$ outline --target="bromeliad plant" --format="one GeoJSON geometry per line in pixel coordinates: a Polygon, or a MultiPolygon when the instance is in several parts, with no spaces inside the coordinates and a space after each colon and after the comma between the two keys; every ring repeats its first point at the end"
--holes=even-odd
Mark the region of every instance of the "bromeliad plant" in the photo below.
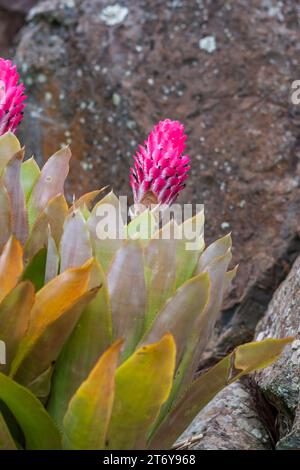
{"type": "MultiPolygon", "coordinates": [[[[68,173],[71,153],[67,146],[49,158],[41,171],[33,158],[24,161],[24,150],[12,132],[5,132],[0,138],[0,339],[6,348],[6,363],[0,366],[0,449],[120,449],[169,448],[203,407],[224,387],[248,373],[272,363],[291,339],[273,339],[241,345],[211,369],[195,379],[197,365],[218,317],[223,300],[237,269],[227,270],[231,259],[231,237],[227,235],[205,248],[202,233],[198,236],[195,250],[185,250],[185,239],[163,239],[150,230],[147,239],[139,239],[138,224],[146,216],[152,218],[150,210],[145,210],[125,227],[130,239],[99,239],[97,235],[98,211],[106,203],[119,209],[119,199],[111,192],[92,205],[100,190],[86,194],[69,206],[64,195],[64,183],[68,173]]],[[[185,135],[181,124],[167,120],[160,123],[151,133],[144,147],[140,147],[130,176],[136,203],[172,203],[183,187],[189,168],[189,157],[183,156],[185,135]]],[[[2,83],[2,106],[9,112],[0,113],[0,129],[14,131],[22,110],[23,97],[14,67],[6,61],[0,61],[0,79],[2,83]]],[[[197,222],[204,224],[203,211],[183,223],[191,227],[197,222]]]]}

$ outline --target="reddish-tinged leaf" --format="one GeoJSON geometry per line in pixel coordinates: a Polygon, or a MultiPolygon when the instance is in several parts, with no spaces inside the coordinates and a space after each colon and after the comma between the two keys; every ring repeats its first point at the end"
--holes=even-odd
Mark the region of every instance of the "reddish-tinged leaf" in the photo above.
{"type": "Polygon", "coordinates": [[[69,147],[64,147],[49,158],[41,171],[40,177],[34,186],[28,203],[29,213],[29,222],[31,227],[32,227],[39,213],[44,210],[50,200],[59,194],[63,194],[64,187],[64,183],[69,171],[69,162],[71,157],[71,153],[69,147]]]}
{"type": "Polygon", "coordinates": [[[25,334],[29,324],[30,312],[33,305],[35,296],[32,284],[28,281],[27,281],[20,284],[11,291],[3,300],[0,305],[0,340],[4,341],[6,348],[6,364],[2,366],[0,364],[0,370],[3,372],[7,372],[14,357],[18,347],[25,334]]]}
{"type": "Polygon", "coordinates": [[[20,179],[20,173],[22,161],[24,157],[24,151],[22,148],[8,163],[5,170],[4,183],[10,199],[12,232],[19,241],[24,245],[28,236],[28,229],[27,212],[24,193],[20,179]]]}
{"type": "Polygon", "coordinates": [[[18,351],[11,368],[11,375],[17,377],[20,382],[28,384],[36,378],[44,371],[48,368],[52,361],[56,359],[64,343],[72,331],[81,312],[84,307],[97,292],[87,292],[92,265],[91,260],[82,267],[68,270],[48,283],[37,293],[34,305],[31,314],[31,321],[26,335],[21,343],[18,351]]]}
{"type": "MultiPolygon", "coordinates": [[[[158,232],[157,238],[151,239],[145,250],[145,275],[147,287],[147,302],[146,325],[147,329],[152,324],[158,312],[162,307],[168,298],[172,296],[175,291],[176,273],[176,246],[177,240],[172,237],[169,239],[163,239],[163,232],[169,228],[166,226],[158,232]]],[[[172,233],[173,229],[175,229],[173,223],[168,224],[172,233]]]]}
{"type": "Polygon", "coordinates": [[[0,180],[0,228],[1,226],[0,235],[0,251],[9,238],[12,232],[11,221],[11,206],[9,197],[6,189],[0,180]]]}
{"type": "Polygon", "coordinates": [[[175,340],[177,353],[177,363],[178,363],[186,346],[187,340],[194,326],[196,318],[202,314],[206,306],[209,299],[210,285],[210,281],[208,273],[202,273],[189,280],[185,283],[177,290],[172,298],[168,300],[162,309],[157,315],[153,324],[142,340],[142,344],[148,344],[158,340],[161,335],[168,332],[172,334],[175,340]]]}
{"type": "Polygon", "coordinates": [[[74,204],[70,207],[69,212],[70,213],[76,209],[83,209],[85,206],[89,211],[94,201],[102,192],[106,190],[110,186],[105,186],[99,190],[95,190],[87,193],[81,196],[79,199],[75,200],[74,204]]]}
{"type": "Polygon", "coordinates": [[[23,251],[21,246],[19,242],[12,236],[6,243],[0,256],[0,301],[17,285],[18,280],[22,273],[23,269],[23,251]]]}
{"type": "Polygon", "coordinates": [[[88,219],[88,226],[90,231],[93,250],[95,256],[103,268],[106,273],[109,268],[111,263],[117,251],[122,245],[124,241],[119,235],[123,236],[124,232],[124,224],[121,212],[120,202],[113,192],[110,192],[95,205],[89,218],[88,219]],[[113,223],[113,233],[107,238],[105,238],[107,234],[107,227],[106,222],[113,223]]]}
{"type": "Polygon", "coordinates": [[[67,217],[64,224],[63,233],[60,244],[61,273],[67,269],[67,268],[80,266],[92,256],[92,251],[89,232],[86,222],[80,210],[76,210],[67,217]]]}
{"type": "Polygon", "coordinates": [[[59,256],[55,241],[54,240],[51,234],[51,230],[49,226],[48,242],[47,253],[46,265],[45,274],[45,284],[46,284],[51,281],[51,280],[57,276],[59,268],[59,256]]]}
{"type": "Polygon", "coordinates": [[[113,332],[114,338],[125,338],[125,344],[124,342],[125,357],[132,352],[140,339],[143,332],[145,319],[146,297],[146,289],[144,275],[143,253],[139,241],[133,241],[129,240],[118,250],[108,273],[108,288],[111,302],[113,325],[113,332]]]}

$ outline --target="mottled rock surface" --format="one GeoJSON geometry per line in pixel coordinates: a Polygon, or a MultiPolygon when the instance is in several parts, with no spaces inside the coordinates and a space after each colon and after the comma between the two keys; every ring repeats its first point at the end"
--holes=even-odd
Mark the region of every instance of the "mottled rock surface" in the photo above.
{"type": "Polygon", "coordinates": [[[270,450],[272,446],[269,435],[261,420],[252,396],[247,387],[242,383],[238,381],[225,389],[215,397],[215,399],[200,413],[180,439],[179,444],[182,449],[196,450],[270,450]]]}
{"type": "Polygon", "coordinates": [[[300,419],[299,408],[300,404],[299,400],[300,384],[300,257],[298,257],[291,271],[286,279],[277,290],[262,321],[258,324],[256,339],[259,340],[269,337],[278,337],[295,336],[295,340],[291,345],[286,348],[284,352],[276,363],[264,370],[256,374],[256,381],[258,386],[268,400],[275,408],[278,414],[277,423],[279,439],[284,439],[278,443],[278,447],[291,448],[300,448],[300,419]]]}
{"type": "MultiPolygon", "coordinates": [[[[270,269],[286,249],[297,230],[300,218],[299,163],[300,151],[297,126],[299,122],[298,112],[289,99],[291,82],[298,77],[299,53],[299,7],[296,1],[247,0],[229,1],[213,0],[123,1],[109,2],[102,0],[47,0],[31,10],[29,23],[23,32],[16,56],[21,67],[30,98],[22,133],[29,153],[33,151],[41,162],[65,142],[70,143],[74,156],[69,193],[79,195],[85,190],[111,183],[119,193],[129,193],[128,170],[134,150],[157,120],[166,117],[183,120],[189,135],[188,150],[192,159],[192,175],[181,201],[205,202],[208,238],[217,237],[232,229],[234,236],[234,261],[240,263],[240,270],[227,307],[240,302],[249,286],[260,283],[265,272],[270,269]]],[[[268,279],[267,289],[274,287],[276,279],[268,279]]]]}

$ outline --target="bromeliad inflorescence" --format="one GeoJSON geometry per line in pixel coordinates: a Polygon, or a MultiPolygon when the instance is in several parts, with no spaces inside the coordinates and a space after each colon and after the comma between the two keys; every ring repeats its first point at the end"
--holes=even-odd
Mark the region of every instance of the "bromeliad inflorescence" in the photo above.
{"type": "MultiPolygon", "coordinates": [[[[0,192],[0,339],[6,346],[6,364],[0,364],[0,399],[1,405],[0,420],[0,449],[146,449],[169,449],[198,413],[221,389],[249,372],[272,363],[293,338],[271,339],[239,346],[207,372],[195,378],[200,358],[219,317],[222,301],[236,273],[236,269],[228,270],[231,259],[231,238],[228,234],[205,249],[201,233],[193,250],[187,252],[184,239],[162,239],[151,231],[144,240],[138,235],[137,220],[149,215],[146,210],[127,225],[127,231],[134,236],[129,240],[98,237],[96,228],[99,221],[99,209],[111,205],[120,213],[120,201],[112,191],[94,204],[94,198],[100,195],[101,191],[93,191],[84,195],[69,206],[64,195],[64,183],[68,173],[71,154],[69,147],[62,148],[49,158],[41,170],[33,158],[23,162],[24,151],[13,132],[21,118],[25,98],[23,84],[18,85],[18,75],[11,62],[0,59],[0,192]]],[[[131,176],[135,202],[144,203],[147,199],[160,204],[171,204],[183,187],[189,168],[189,156],[183,155],[185,144],[184,128],[180,123],[166,120],[157,125],[137,154],[131,176]]],[[[196,217],[204,228],[203,212],[183,222],[192,226],[196,217]]]]}
{"type": "Polygon", "coordinates": [[[183,155],[186,137],[184,133],[184,126],[179,122],[166,119],[155,126],[148,138],[144,143],[144,146],[140,145],[139,149],[134,157],[134,167],[131,168],[130,180],[133,191],[135,203],[147,206],[151,204],[172,204],[176,199],[179,193],[184,187],[184,182],[188,175],[190,159],[188,155],[183,155]]]}
{"type": "Polygon", "coordinates": [[[25,106],[24,101],[27,97],[23,94],[25,89],[23,83],[19,83],[19,75],[15,65],[13,65],[11,61],[0,58],[0,135],[10,131],[15,132],[18,125],[22,119],[23,115],[23,111],[25,106]]]}

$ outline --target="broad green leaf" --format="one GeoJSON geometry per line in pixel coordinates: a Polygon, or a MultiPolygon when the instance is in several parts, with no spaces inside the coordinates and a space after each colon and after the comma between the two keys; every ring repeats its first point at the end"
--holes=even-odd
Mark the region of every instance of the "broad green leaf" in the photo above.
{"type": "Polygon", "coordinates": [[[48,409],[50,414],[58,425],[62,428],[62,421],[70,399],[80,385],[87,377],[102,353],[109,347],[112,341],[111,309],[106,279],[102,269],[97,262],[95,266],[96,274],[92,273],[93,283],[90,287],[97,285],[102,285],[96,296],[88,305],[84,310],[72,334],[66,343],[57,361],[54,374],[52,381],[52,389],[48,404],[48,409]]]}
{"type": "Polygon", "coordinates": [[[179,362],[186,345],[187,340],[190,335],[191,330],[194,328],[194,324],[197,317],[202,314],[209,300],[210,286],[210,281],[208,273],[202,273],[189,280],[178,289],[172,298],[168,300],[162,309],[157,315],[150,329],[143,337],[142,343],[147,344],[156,341],[164,334],[168,332],[172,334],[175,340],[177,355],[177,363],[179,362]]]}
{"type": "Polygon", "coordinates": [[[103,449],[105,445],[105,441],[113,407],[115,386],[115,374],[122,341],[117,341],[102,355],[85,381],[80,386],[70,401],[64,420],[63,444],[65,449],[92,450],[103,449]]]}
{"type": "Polygon", "coordinates": [[[56,277],[59,271],[59,263],[60,261],[58,252],[56,244],[51,234],[51,230],[49,226],[48,231],[48,238],[47,255],[45,273],[45,284],[49,282],[54,278],[56,277]]]}
{"type": "Polygon", "coordinates": [[[166,334],[159,342],[142,347],[136,351],[116,370],[115,396],[111,418],[105,442],[105,449],[115,450],[138,449],[145,449],[149,430],[159,413],[161,407],[168,397],[172,386],[176,357],[176,346],[172,335],[166,334]]]}
{"type": "Polygon", "coordinates": [[[45,274],[47,255],[47,248],[43,248],[39,251],[38,251],[28,264],[25,269],[22,276],[22,281],[28,280],[32,282],[34,286],[36,292],[40,290],[44,286],[45,282],[45,274]]]}
{"type": "Polygon", "coordinates": [[[27,202],[31,194],[33,187],[37,181],[40,175],[40,170],[38,165],[32,156],[31,158],[22,163],[21,168],[21,173],[20,175],[21,179],[21,183],[25,196],[27,202]]]}
{"type": "Polygon", "coordinates": [[[226,275],[226,271],[231,258],[231,252],[230,249],[224,255],[212,260],[211,264],[206,268],[210,281],[210,286],[209,299],[203,312],[196,319],[187,341],[183,356],[177,370],[173,388],[170,398],[164,413],[178,396],[189,386],[197,369],[201,356],[211,337],[213,329],[220,314],[221,304],[223,299],[225,284],[224,280],[226,275]]]}
{"type": "Polygon", "coordinates": [[[63,229],[64,221],[68,211],[67,204],[63,195],[59,194],[49,201],[46,207],[38,216],[33,226],[27,243],[25,249],[26,258],[29,260],[39,251],[48,245],[49,226],[53,237],[58,248],[63,229]]]}
{"type": "Polygon", "coordinates": [[[95,205],[88,220],[88,226],[90,231],[94,254],[97,259],[106,273],[109,268],[111,263],[117,251],[122,245],[124,241],[124,224],[119,200],[112,191],[95,205]],[[111,231],[108,230],[108,226],[111,226],[111,231]]]}
{"type": "Polygon", "coordinates": [[[26,442],[26,449],[38,450],[57,449],[61,449],[61,440],[60,435],[52,420],[38,399],[28,390],[15,382],[10,378],[0,373],[0,398],[8,407],[18,422],[25,436],[26,442]]]}
{"type": "Polygon", "coordinates": [[[154,320],[156,315],[165,303],[167,299],[171,297],[175,292],[176,272],[176,246],[177,240],[171,235],[176,228],[172,222],[157,232],[145,248],[145,274],[147,289],[147,300],[146,323],[146,329],[154,320]],[[170,237],[164,239],[164,232],[170,228],[170,237]]]}
{"type": "Polygon", "coordinates": [[[37,217],[37,218],[32,229],[24,249],[25,253],[25,258],[28,264],[36,255],[39,252],[47,247],[47,240],[48,228],[49,224],[48,219],[44,211],[37,217]]]}
{"type": "Polygon", "coordinates": [[[180,239],[176,241],[176,288],[180,287],[183,283],[192,277],[196,269],[199,257],[204,248],[203,227],[204,229],[204,211],[201,211],[194,216],[184,221],[178,228],[179,232],[181,235],[180,239]]]}
{"type": "Polygon", "coordinates": [[[1,135],[0,138],[0,173],[1,175],[10,159],[18,152],[22,149],[18,140],[14,134],[10,132],[1,135]]]}
{"type": "Polygon", "coordinates": [[[205,271],[207,267],[214,259],[222,256],[230,250],[232,245],[231,234],[228,234],[223,237],[217,240],[207,247],[200,257],[199,260],[196,273],[199,273],[205,271]]]}
{"type": "Polygon", "coordinates": [[[0,251],[11,235],[12,231],[12,227],[11,224],[12,220],[11,207],[9,196],[5,187],[0,180],[0,228],[1,226],[0,235],[0,251]]]}
{"type": "Polygon", "coordinates": [[[30,312],[34,302],[34,289],[31,283],[27,281],[20,284],[13,289],[3,300],[0,305],[0,340],[4,341],[6,348],[6,364],[2,366],[0,364],[0,370],[6,372],[9,368],[11,362],[14,357],[20,342],[25,334],[29,324],[30,316],[30,312]]]}
{"type": "Polygon", "coordinates": [[[92,250],[89,231],[85,220],[80,210],[77,209],[66,217],[60,244],[61,273],[62,272],[71,267],[76,267],[81,265],[89,259],[92,255],[92,250]]]}
{"type": "Polygon", "coordinates": [[[211,401],[213,397],[225,387],[244,375],[256,370],[267,366],[277,360],[286,345],[292,342],[295,338],[287,338],[283,339],[268,339],[261,342],[248,343],[238,347],[230,354],[196,380],[192,384],[158,429],[150,443],[150,449],[168,449],[184,431],[201,410],[211,401]]]}
{"type": "Polygon", "coordinates": [[[125,357],[133,351],[141,337],[144,328],[146,301],[146,291],[144,275],[143,253],[139,241],[128,240],[124,244],[117,252],[108,273],[107,279],[112,311],[113,333],[115,339],[123,337],[125,340],[123,353],[125,357]]]}
{"type": "Polygon", "coordinates": [[[64,147],[49,158],[42,169],[39,177],[33,188],[31,195],[28,202],[28,214],[30,227],[32,227],[38,216],[46,207],[49,201],[59,194],[63,194],[64,187],[64,183],[69,171],[69,162],[71,157],[71,153],[69,147],[64,147]]]}
{"type": "Polygon", "coordinates": [[[48,368],[52,361],[56,359],[64,343],[72,331],[85,304],[90,301],[95,292],[88,292],[88,285],[93,262],[89,261],[83,267],[68,270],[45,285],[36,295],[35,302],[31,314],[31,321],[26,335],[20,345],[18,351],[11,368],[11,376],[16,376],[19,381],[25,384],[30,383],[48,368]]]}
{"type": "Polygon", "coordinates": [[[68,205],[65,198],[63,194],[59,194],[49,201],[45,209],[45,213],[47,217],[48,222],[50,226],[52,236],[55,241],[57,248],[59,245],[63,231],[64,223],[68,213],[68,205]]]}
{"type": "Polygon", "coordinates": [[[12,436],[11,435],[7,425],[0,411],[0,450],[17,450],[17,447],[12,436]]]}
{"type": "Polygon", "coordinates": [[[6,243],[0,256],[0,302],[16,285],[21,274],[23,270],[23,251],[21,246],[19,242],[12,236],[6,243]]]}
{"type": "Polygon", "coordinates": [[[148,240],[152,237],[155,232],[156,228],[156,221],[154,215],[148,210],[146,210],[132,220],[126,227],[127,237],[133,239],[148,240]]]}

